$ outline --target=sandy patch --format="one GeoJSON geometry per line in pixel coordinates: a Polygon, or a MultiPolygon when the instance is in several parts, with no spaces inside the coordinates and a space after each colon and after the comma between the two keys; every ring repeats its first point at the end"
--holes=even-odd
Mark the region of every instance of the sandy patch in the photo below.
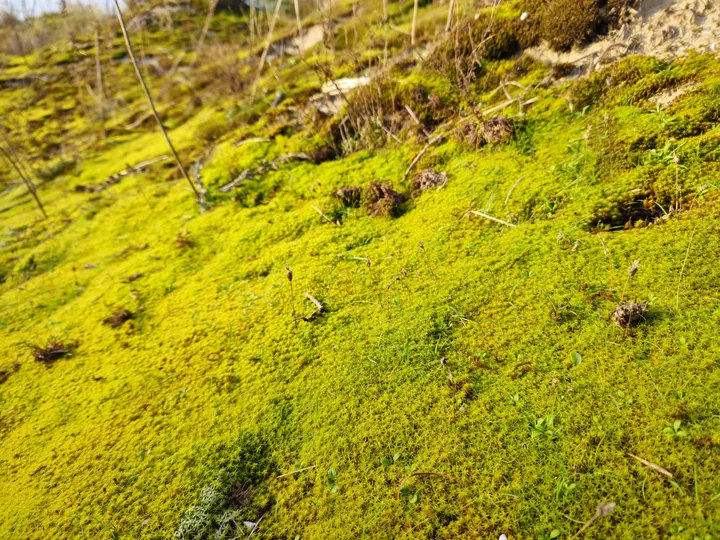
{"type": "Polygon", "coordinates": [[[714,52],[720,45],[720,0],[641,0],[637,11],[630,10],[625,25],[599,40],[563,53],[552,51],[544,44],[528,49],[527,54],[539,61],[549,64],[571,63],[598,70],[600,63],[629,54],[644,54],[664,58],[673,58],[694,50],[700,52],[714,52]]]}

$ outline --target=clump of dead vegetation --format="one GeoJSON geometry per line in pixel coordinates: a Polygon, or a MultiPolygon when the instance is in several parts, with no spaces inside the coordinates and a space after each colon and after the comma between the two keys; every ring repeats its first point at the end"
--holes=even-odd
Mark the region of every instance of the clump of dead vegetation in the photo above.
{"type": "Polygon", "coordinates": [[[35,361],[36,361],[49,365],[60,359],[64,358],[73,354],[78,345],[78,341],[65,343],[56,339],[52,339],[45,345],[30,345],[31,353],[35,361]]]}
{"type": "Polygon", "coordinates": [[[20,368],[20,364],[18,363],[14,363],[12,367],[10,369],[0,370],[0,384],[1,384],[5,382],[9,379],[10,375],[17,372],[20,368]]]}
{"type": "Polygon", "coordinates": [[[477,149],[487,144],[502,144],[508,142],[512,137],[514,132],[512,123],[504,117],[499,116],[490,118],[484,121],[475,118],[471,118],[461,123],[455,130],[454,134],[455,138],[466,143],[471,147],[477,149]]]}
{"type": "Polygon", "coordinates": [[[327,310],[326,306],[322,304],[319,300],[309,293],[305,291],[305,295],[309,301],[313,303],[316,308],[309,316],[305,317],[301,317],[302,320],[309,323],[312,322],[324,314],[327,310]]]}
{"type": "Polygon", "coordinates": [[[188,231],[183,229],[178,235],[175,240],[175,246],[179,249],[186,249],[191,248],[193,244],[188,231]]]}
{"type": "Polygon", "coordinates": [[[446,184],[448,179],[447,174],[444,172],[440,173],[430,169],[429,169],[418,172],[414,175],[411,181],[412,187],[412,196],[415,197],[424,191],[433,188],[440,188],[446,184]]]}
{"type": "Polygon", "coordinates": [[[329,122],[329,138],[340,152],[346,154],[362,148],[376,148],[383,147],[392,141],[399,143],[413,137],[419,141],[429,139],[433,130],[439,125],[446,121],[455,113],[456,97],[451,90],[441,97],[438,93],[427,87],[414,81],[400,81],[387,74],[383,74],[374,78],[370,82],[343,95],[344,109],[329,122]]]}
{"type": "Polygon", "coordinates": [[[333,194],[334,199],[338,201],[339,204],[346,208],[356,208],[361,205],[363,193],[361,188],[357,186],[347,186],[339,189],[333,194]]]}
{"type": "Polygon", "coordinates": [[[332,146],[328,144],[319,147],[309,152],[309,154],[315,164],[320,164],[329,161],[333,160],[337,157],[337,153],[336,149],[332,146]]]}
{"type": "Polygon", "coordinates": [[[371,182],[368,187],[364,195],[364,203],[367,210],[371,216],[396,217],[400,215],[405,198],[401,193],[394,191],[390,184],[386,182],[371,182]]]}
{"type": "Polygon", "coordinates": [[[644,318],[648,310],[648,305],[646,302],[620,301],[612,315],[612,320],[616,326],[627,329],[629,327],[634,325],[644,318]]]}
{"type": "Polygon", "coordinates": [[[395,191],[390,183],[385,181],[371,181],[366,188],[357,186],[344,186],[331,194],[331,208],[329,212],[335,219],[329,218],[322,214],[330,222],[340,224],[347,209],[364,207],[369,215],[375,217],[397,217],[403,212],[403,206],[408,199],[417,197],[425,191],[435,188],[439,189],[445,186],[448,180],[447,173],[426,169],[417,173],[412,177],[408,189],[404,192],[395,191]]]}
{"type": "Polygon", "coordinates": [[[111,314],[104,319],[102,323],[115,329],[119,328],[125,323],[130,320],[135,318],[135,314],[128,309],[124,308],[116,311],[111,314]]]}

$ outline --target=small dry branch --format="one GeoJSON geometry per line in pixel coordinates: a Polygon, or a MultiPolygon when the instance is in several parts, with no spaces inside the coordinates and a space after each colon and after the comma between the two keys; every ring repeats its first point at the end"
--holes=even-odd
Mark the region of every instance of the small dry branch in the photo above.
{"type": "Polygon", "coordinates": [[[510,227],[515,228],[518,226],[503,220],[491,216],[482,212],[474,210],[471,210],[470,213],[477,215],[486,219],[510,227]]]}
{"type": "Polygon", "coordinates": [[[310,316],[306,317],[302,317],[302,320],[306,322],[312,322],[323,314],[326,310],[325,306],[316,298],[308,292],[304,292],[305,296],[315,305],[317,309],[310,316]]]}
{"type": "Polygon", "coordinates": [[[655,471],[667,477],[672,479],[673,477],[672,473],[671,473],[662,467],[654,463],[653,463],[631,453],[627,453],[628,456],[636,460],[642,464],[655,471]]]}
{"type": "Polygon", "coordinates": [[[271,170],[279,170],[279,165],[294,161],[312,161],[312,157],[305,153],[294,153],[282,156],[270,162],[264,161],[257,167],[253,169],[248,168],[244,170],[231,182],[223,186],[218,190],[222,193],[228,193],[247,179],[262,175],[271,170]]]}
{"type": "Polygon", "coordinates": [[[443,139],[444,135],[441,133],[430,138],[427,143],[419,153],[417,154],[408,167],[403,177],[403,182],[406,181],[409,175],[413,169],[415,167],[422,157],[430,147],[432,145],[443,139]]]}
{"type": "Polygon", "coordinates": [[[280,475],[276,477],[278,479],[294,475],[303,472],[314,469],[318,467],[318,465],[315,465],[306,467],[287,473],[280,475]]]}
{"type": "Polygon", "coordinates": [[[138,79],[148,102],[151,111],[173,156],[174,156],[176,163],[182,174],[190,186],[196,198],[200,201],[200,195],[182,163],[163,125],[139,66],[129,37],[118,0],[114,0],[116,12],[128,53],[130,57],[138,79]]]}

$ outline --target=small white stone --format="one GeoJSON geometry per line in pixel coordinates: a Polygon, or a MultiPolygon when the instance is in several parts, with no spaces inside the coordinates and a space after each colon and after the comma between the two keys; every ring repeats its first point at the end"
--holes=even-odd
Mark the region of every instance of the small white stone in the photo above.
{"type": "Polygon", "coordinates": [[[528,17],[528,12],[523,12],[520,17],[521,22],[522,21],[525,21],[528,17]]]}
{"type": "Polygon", "coordinates": [[[500,535],[498,540],[508,540],[506,535],[504,534],[502,534],[500,535]]]}

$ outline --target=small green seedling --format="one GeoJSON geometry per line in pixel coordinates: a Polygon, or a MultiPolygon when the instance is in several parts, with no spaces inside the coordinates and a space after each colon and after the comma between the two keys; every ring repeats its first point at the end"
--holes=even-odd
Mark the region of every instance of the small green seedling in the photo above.
{"type": "Polygon", "coordinates": [[[546,437],[551,439],[555,439],[561,430],[555,427],[554,423],[555,415],[547,415],[536,420],[532,426],[531,433],[531,438],[546,437]]]}
{"type": "Polygon", "coordinates": [[[421,491],[419,488],[417,491],[411,492],[410,486],[403,486],[400,490],[400,494],[403,498],[407,498],[411,504],[418,504],[421,500],[421,491]]]}
{"type": "Polygon", "coordinates": [[[337,471],[333,469],[329,469],[331,470],[328,470],[328,485],[330,488],[332,493],[336,493],[338,488],[338,486],[336,482],[337,476],[337,471]]]}
{"type": "Polygon", "coordinates": [[[550,533],[542,533],[538,536],[538,540],[552,540],[560,537],[561,536],[561,532],[557,529],[553,529],[550,533]]]}
{"type": "Polygon", "coordinates": [[[582,360],[582,357],[580,353],[576,351],[574,351],[571,355],[571,361],[573,366],[577,366],[581,364],[582,360]]]}
{"type": "Polygon", "coordinates": [[[513,405],[518,406],[519,406],[520,400],[520,396],[517,394],[510,396],[510,400],[513,405]]]}
{"type": "Polygon", "coordinates": [[[676,419],[672,427],[666,427],[663,431],[666,436],[675,440],[679,440],[687,438],[687,432],[681,428],[682,424],[682,421],[676,419]]]}
{"type": "Polygon", "coordinates": [[[571,483],[567,478],[560,478],[556,484],[555,493],[555,500],[559,502],[565,501],[571,497],[577,486],[575,483],[571,483]]]}

